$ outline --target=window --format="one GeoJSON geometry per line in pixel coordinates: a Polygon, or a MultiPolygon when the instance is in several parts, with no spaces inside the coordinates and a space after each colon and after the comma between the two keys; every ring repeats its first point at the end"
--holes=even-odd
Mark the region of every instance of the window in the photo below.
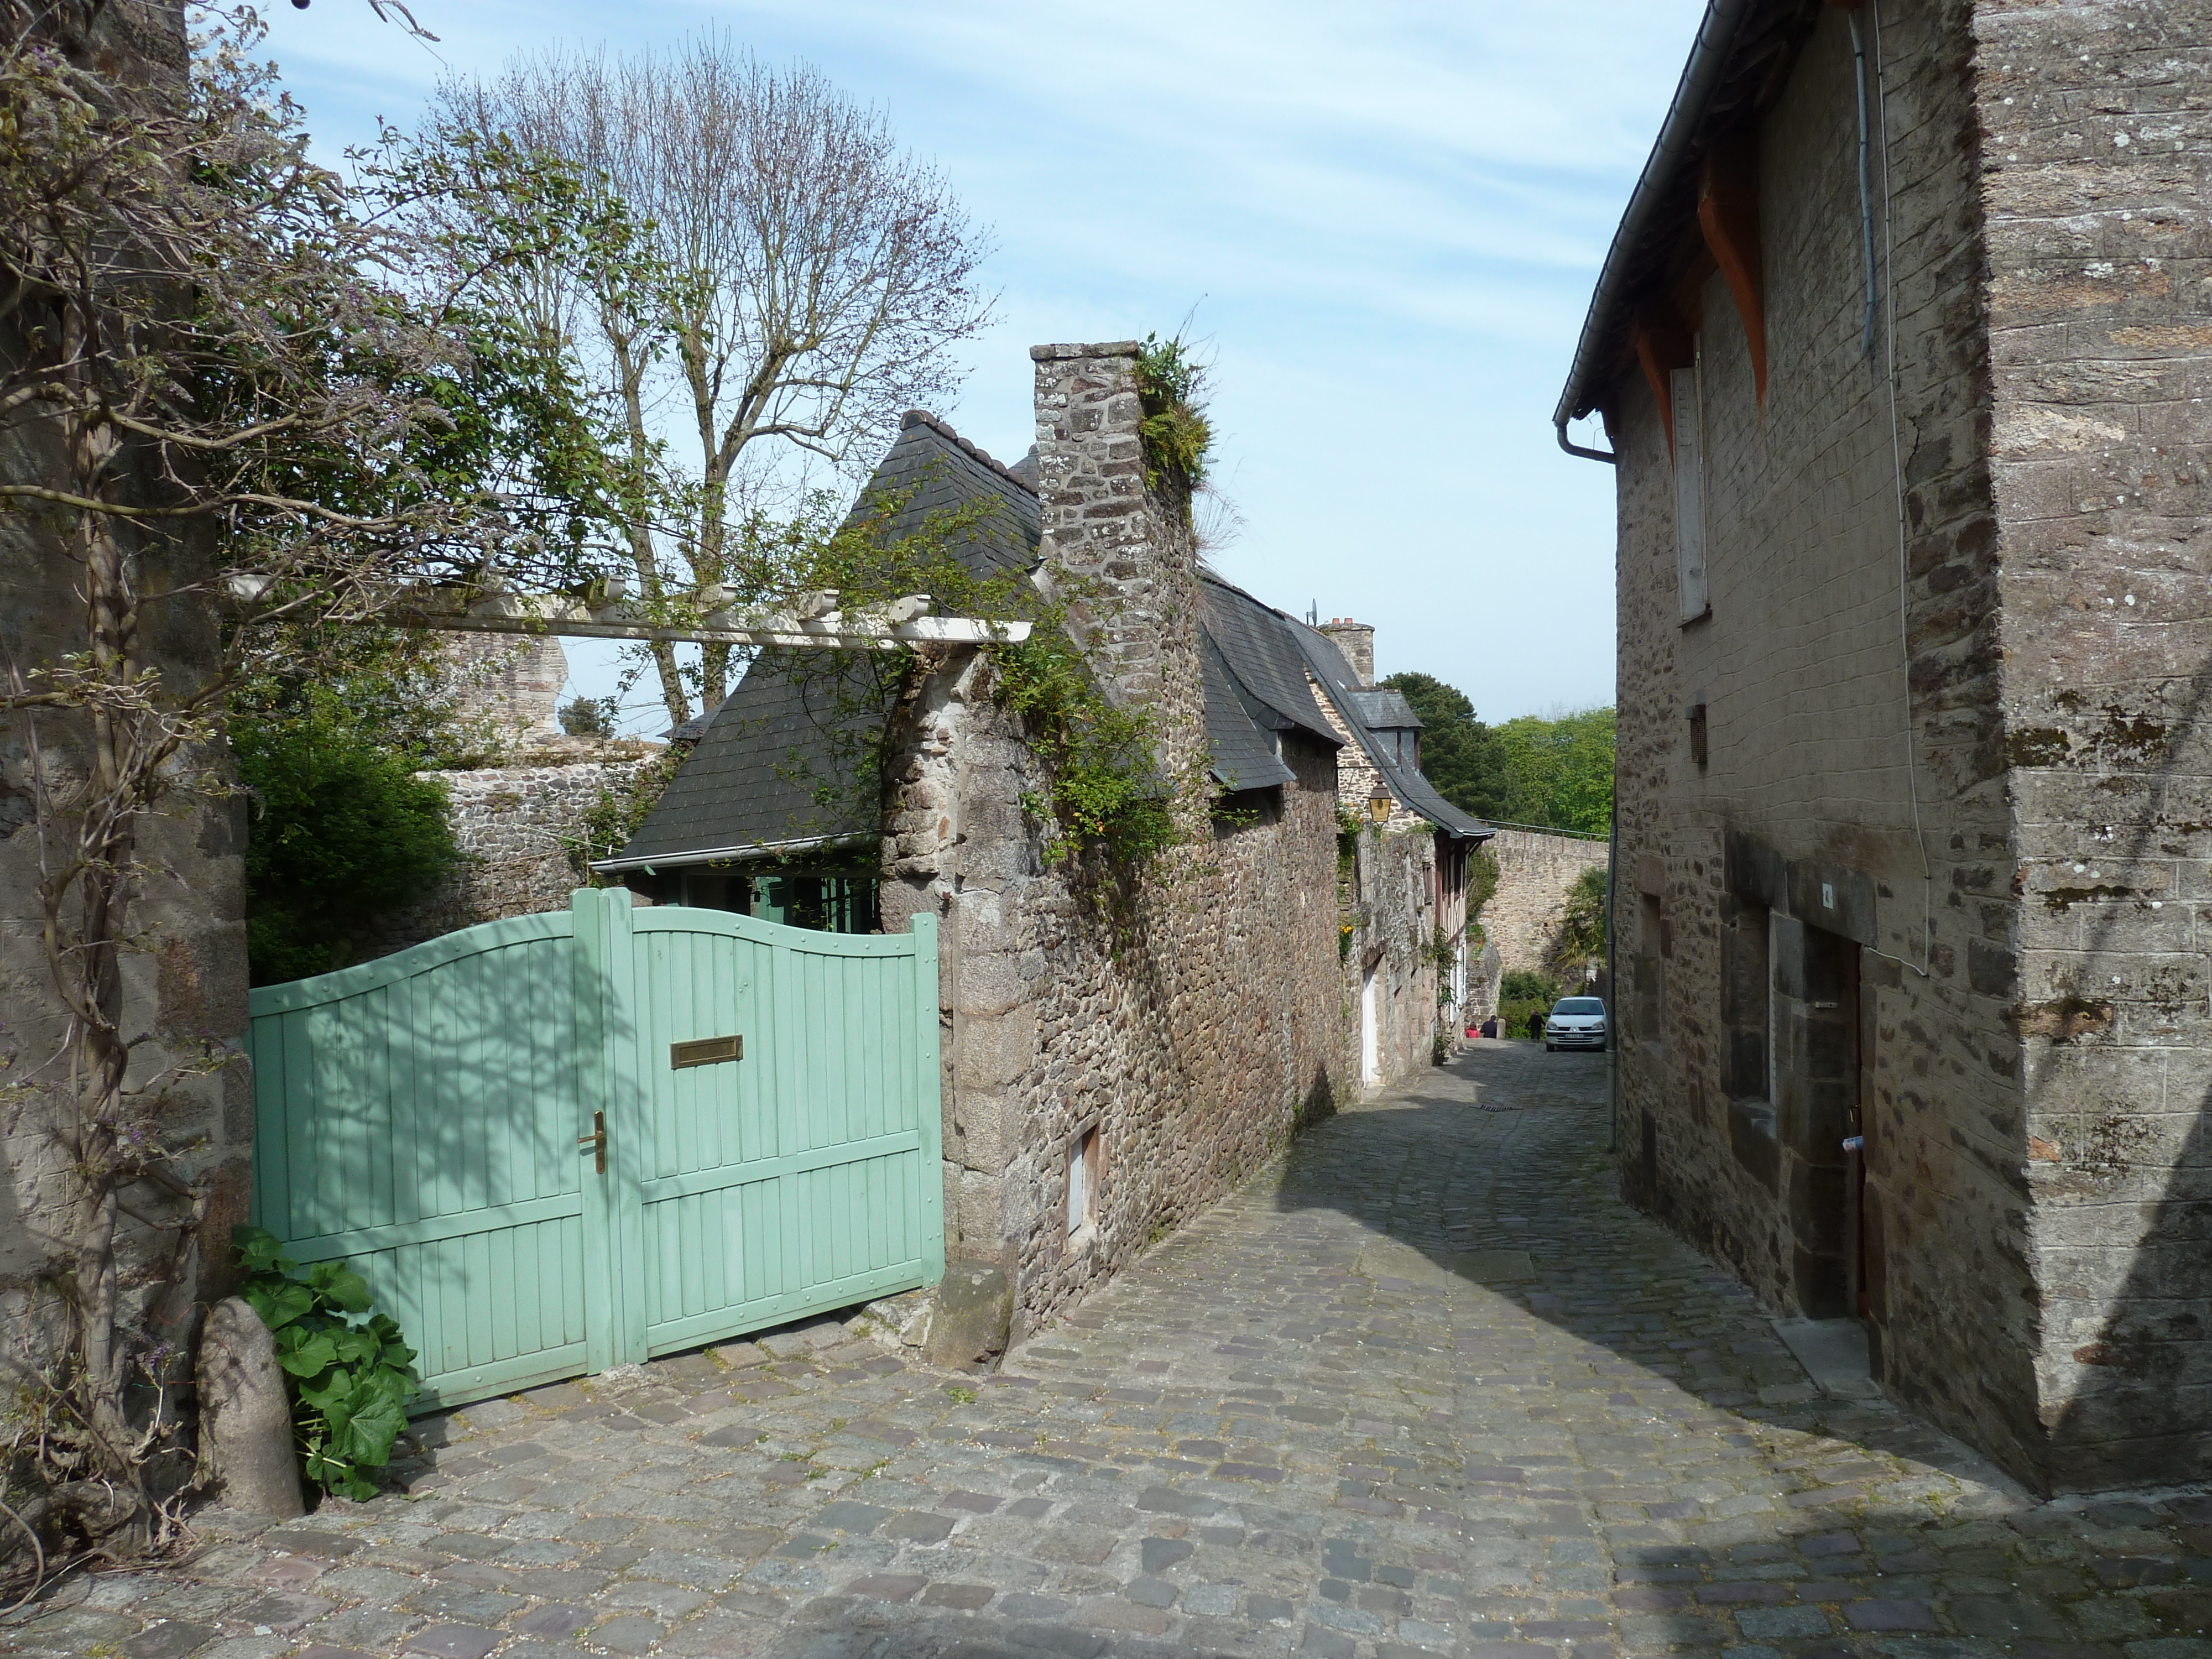
{"type": "Polygon", "coordinates": [[[1101,1167],[1100,1133],[1095,1127],[1080,1133],[1071,1145],[1068,1159],[1066,1188],[1066,1228],[1070,1249],[1087,1244],[1095,1219],[1101,1167]]]}
{"type": "Polygon", "coordinates": [[[1675,494],[1680,619],[1686,623],[1710,615],[1711,606],[1706,574],[1701,372],[1702,343],[1696,349],[1697,362],[1692,367],[1672,370],[1669,386],[1673,407],[1675,494]]]}
{"type": "Polygon", "coordinates": [[[772,874],[756,874],[750,878],[750,914],[763,920],[820,931],[845,933],[872,933],[879,925],[878,879],[872,875],[793,870],[772,874]]]}

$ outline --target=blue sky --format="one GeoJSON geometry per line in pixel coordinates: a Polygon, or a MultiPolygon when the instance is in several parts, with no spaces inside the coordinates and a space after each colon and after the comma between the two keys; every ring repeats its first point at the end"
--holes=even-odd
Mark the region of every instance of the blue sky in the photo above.
{"type": "MultiPolygon", "coordinates": [[[[1187,314],[1213,357],[1214,471],[1246,522],[1215,564],[1271,605],[1375,623],[1379,673],[1419,668],[1461,686],[1488,720],[1613,701],[1613,471],[1559,453],[1548,424],[1600,262],[1686,58],[1703,0],[1482,0],[1364,6],[1146,0],[629,3],[583,0],[413,0],[435,46],[378,23],[362,0],[317,0],[311,10],[271,6],[270,49],[329,150],[372,137],[377,116],[410,125],[441,75],[490,73],[512,54],[559,44],[635,50],[714,28],[771,60],[809,59],[857,99],[882,106],[904,143],[936,163],[998,245],[984,276],[1000,293],[996,325],[974,347],[959,402],[939,413],[1001,459],[1018,459],[1033,440],[1029,344],[1170,333],[1187,314]]],[[[604,653],[571,642],[574,690],[600,694],[614,672],[604,653]]]]}

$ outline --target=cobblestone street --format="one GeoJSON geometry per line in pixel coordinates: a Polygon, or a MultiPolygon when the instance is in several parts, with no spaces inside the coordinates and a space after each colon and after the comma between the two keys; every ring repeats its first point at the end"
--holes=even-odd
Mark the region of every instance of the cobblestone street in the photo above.
{"type": "Polygon", "coordinates": [[[1821,1396],[1743,1291],[1615,1199],[1605,1141],[1603,1058],[1485,1042],[1455,1062],[1309,1133],[1287,1161],[1158,1247],[1073,1318],[1028,1342],[988,1377],[935,1372],[833,1325],[482,1406],[419,1427],[434,1443],[394,1494],[264,1530],[204,1516],[206,1551],[185,1571],[77,1581],[34,1623],[0,1632],[26,1652],[234,1659],[400,1654],[550,1659],[589,1652],[794,1656],[1311,1654],[1348,1659],[1599,1659],[1618,1653],[1843,1654],[2211,1659],[2212,1499],[2035,1504],[1954,1444],[1889,1409],[1821,1396]]]}

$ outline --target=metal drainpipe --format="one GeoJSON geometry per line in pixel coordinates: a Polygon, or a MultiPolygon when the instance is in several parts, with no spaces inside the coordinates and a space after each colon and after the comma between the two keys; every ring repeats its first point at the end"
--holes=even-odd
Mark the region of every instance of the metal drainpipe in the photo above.
{"type": "Polygon", "coordinates": [[[1871,359],[1875,349],[1878,290],[1870,181],[1870,136],[1869,113],[1867,54],[1856,0],[1852,0],[1852,8],[1847,15],[1854,55],[1858,134],[1857,161],[1858,186],[1862,207],[1866,292],[1862,354],[1871,359]]]}
{"type": "Polygon", "coordinates": [[[1618,1036],[1620,1026],[1620,998],[1615,943],[1614,904],[1618,859],[1617,783],[1616,808],[1609,824],[1606,907],[1606,940],[1608,1003],[1606,1024],[1607,1064],[1608,1152],[1618,1150],[1618,1036]]]}

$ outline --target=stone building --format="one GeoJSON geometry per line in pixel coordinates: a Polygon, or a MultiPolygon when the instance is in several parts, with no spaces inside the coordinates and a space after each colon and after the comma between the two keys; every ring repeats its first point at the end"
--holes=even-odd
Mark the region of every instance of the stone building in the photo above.
{"type": "Polygon", "coordinates": [[[2212,651],[2200,595],[2212,551],[2204,386],[2212,362],[2207,200],[2212,187],[2212,5],[1933,0],[1923,6],[1716,0],[1605,266],[1556,422],[1601,410],[1616,460],[1620,529],[1619,939],[1624,963],[1618,1136],[1632,1196],[1729,1264],[1778,1310],[1863,1320],[1882,1385],[2046,1490],[2202,1479],[2212,1470],[2212,1140],[2202,1117],[2212,1065],[2206,960],[2212,733],[2199,718],[2212,651]]]}
{"type": "Polygon", "coordinates": [[[1290,623],[1305,655],[1307,678],[1343,746],[1337,767],[1338,807],[1350,847],[1342,871],[1340,940],[1363,1086],[1380,1087],[1437,1061],[1456,1047],[1468,1011],[1471,978],[1467,925],[1468,858],[1494,831],[1444,800],[1419,771],[1419,720],[1401,695],[1374,684],[1374,629],[1346,618],[1314,627],[1290,623]]]}
{"type": "Polygon", "coordinates": [[[939,916],[948,1283],[1000,1286],[993,1345],[1035,1328],[1276,1153],[1304,1121],[1329,1112],[1353,1083],[1335,905],[1339,737],[1312,696],[1301,643],[1283,616],[1200,569],[1183,502],[1146,485],[1133,343],[1035,348],[1037,449],[1016,467],[1003,466],[929,416],[911,414],[872,488],[897,488],[908,514],[995,502],[954,553],[975,574],[1014,571],[1044,590],[1077,594],[1069,626],[1107,695],[1151,714],[1160,785],[1182,832],[1182,842],[1136,877],[1062,854],[1056,825],[1030,809],[1049,783],[1019,715],[1004,703],[990,653],[932,647],[908,678],[882,684],[860,656],[763,653],[708,724],[654,812],[605,869],[665,901],[717,905],[817,926],[900,933],[925,908],[939,916]]]}

